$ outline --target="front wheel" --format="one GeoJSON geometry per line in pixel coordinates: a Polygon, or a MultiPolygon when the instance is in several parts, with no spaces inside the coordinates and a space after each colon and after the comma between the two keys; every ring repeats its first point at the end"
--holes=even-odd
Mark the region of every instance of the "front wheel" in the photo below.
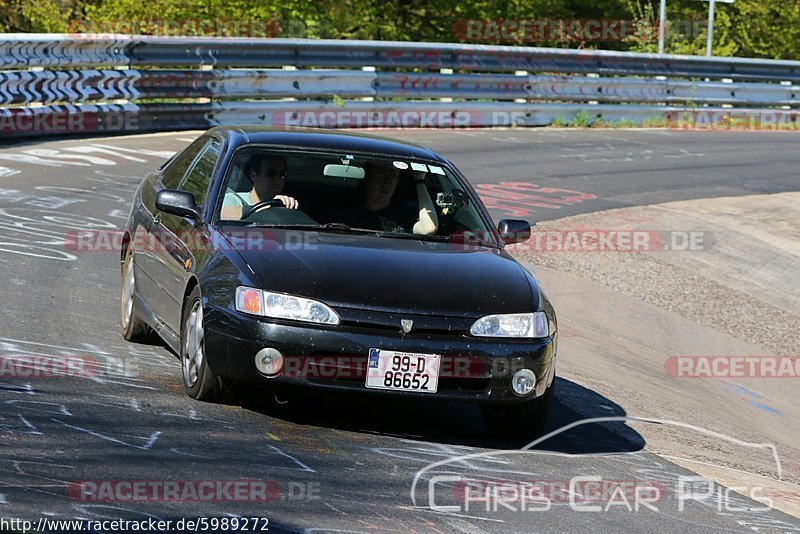
{"type": "Polygon", "coordinates": [[[555,386],[555,378],[542,396],[528,401],[512,404],[494,404],[481,406],[484,423],[491,434],[498,437],[517,440],[531,440],[541,435],[547,423],[552,408],[555,386]]]}
{"type": "Polygon", "coordinates": [[[221,400],[224,388],[222,378],[215,375],[208,365],[206,356],[204,338],[204,322],[203,309],[199,287],[196,286],[184,303],[182,317],[181,348],[181,362],[183,381],[187,394],[194,399],[211,402],[217,402],[221,400]]]}
{"type": "Polygon", "coordinates": [[[136,303],[136,285],[134,267],[134,262],[132,252],[128,250],[123,263],[123,270],[122,285],[120,303],[120,316],[121,334],[125,340],[133,342],[146,343],[150,341],[155,337],[152,329],[141,319],[136,303]]]}

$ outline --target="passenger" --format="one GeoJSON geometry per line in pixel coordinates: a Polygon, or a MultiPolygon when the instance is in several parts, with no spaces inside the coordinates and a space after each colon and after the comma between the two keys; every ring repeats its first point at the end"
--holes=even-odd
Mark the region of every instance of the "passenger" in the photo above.
{"type": "Polygon", "coordinates": [[[287,173],[287,165],[285,157],[266,154],[256,154],[250,161],[246,169],[246,173],[253,186],[251,190],[246,192],[236,192],[229,188],[225,192],[221,214],[221,219],[232,220],[239,220],[249,207],[266,200],[280,200],[286,208],[298,209],[299,205],[298,201],[292,197],[281,194],[287,173]]]}
{"type": "Polygon", "coordinates": [[[391,201],[399,181],[399,171],[392,166],[368,161],[365,167],[365,176],[362,182],[363,186],[363,197],[359,205],[350,208],[342,215],[342,221],[352,227],[403,233],[409,231],[415,220],[412,206],[391,206],[391,201]]]}

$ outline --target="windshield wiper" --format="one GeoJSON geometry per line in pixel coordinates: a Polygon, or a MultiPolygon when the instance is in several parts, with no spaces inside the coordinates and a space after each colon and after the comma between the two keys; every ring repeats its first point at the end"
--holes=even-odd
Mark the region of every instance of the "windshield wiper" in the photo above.
{"type": "Polygon", "coordinates": [[[245,227],[275,228],[282,229],[333,232],[359,234],[380,235],[380,231],[362,228],[355,228],[342,223],[328,223],[320,225],[310,224],[274,224],[254,222],[247,225],[245,227]]]}
{"type": "Polygon", "coordinates": [[[430,235],[430,236],[415,234],[392,232],[382,232],[377,235],[380,237],[426,241],[447,242],[450,240],[449,236],[437,235],[430,235]]]}
{"type": "Polygon", "coordinates": [[[424,241],[441,242],[448,242],[456,244],[460,244],[466,248],[485,247],[498,249],[498,245],[495,243],[487,241],[470,241],[462,243],[458,241],[454,241],[451,239],[455,236],[435,235],[428,236],[415,234],[385,232],[378,235],[381,237],[424,241]]]}

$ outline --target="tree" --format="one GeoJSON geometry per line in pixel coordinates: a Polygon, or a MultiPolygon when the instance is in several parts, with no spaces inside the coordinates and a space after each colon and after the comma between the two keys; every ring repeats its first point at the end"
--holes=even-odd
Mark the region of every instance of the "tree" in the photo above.
{"type": "MultiPolygon", "coordinates": [[[[140,0],[0,0],[0,32],[99,32],[174,35],[219,35],[249,37],[277,36],[316,38],[459,42],[465,38],[458,30],[458,21],[473,20],[638,20],[641,32],[622,41],[587,41],[577,38],[515,42],[499,39],[497,44],[528,44],[540,46],[595,48],[656,52],[657,45],[658,0],[545,0],[304,0],[162,0],[147,3],[140,0]]],[[[800,59],[800,2],[781,0],[736,0],[735,4],[718,4],[713,50],[715,55],[793,59],[800,59]]],[[[667,51],[673,54],[705,54],[707,3],[690,0],[668,0],[667,51]]]]}

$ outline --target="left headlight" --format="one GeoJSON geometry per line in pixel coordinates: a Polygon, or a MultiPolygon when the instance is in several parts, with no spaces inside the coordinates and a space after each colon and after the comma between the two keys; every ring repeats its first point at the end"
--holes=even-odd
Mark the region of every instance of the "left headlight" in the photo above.
{"type": "Polygon", "coordinates": [[[485,316],[479,319],[471,326],[470,333],[475,336],[486,337],[529,338],[545,338],[550,335],[549,320],[544,311],[529,313],[507,314],[494,314],[485,316]]]}
{"type": "Polygon", "coordinates": [[[324,303],[314,300],[296,296],[270,292],[241,286],[236,289],[236,310],[255,315],[321,324],[338,325],[341,320],[336,312],[324,303]]]}

